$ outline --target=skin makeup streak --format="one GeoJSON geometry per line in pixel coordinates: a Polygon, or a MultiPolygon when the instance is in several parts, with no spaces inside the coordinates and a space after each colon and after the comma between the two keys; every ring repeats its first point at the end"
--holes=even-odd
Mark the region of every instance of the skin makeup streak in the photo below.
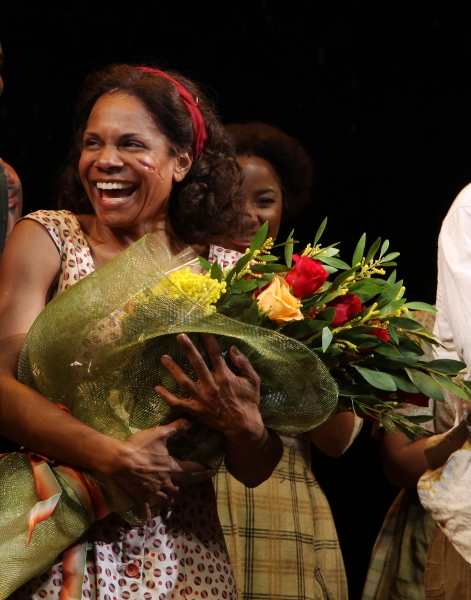
{"type": "Polygon", "coordinates": [[[141,166],[153,174],[154,172],[163,184],[165,181],[163,176],[161,172],[155,167],[153,167],[148,164],[144,161],[140,159],[137,159],[137,161],[141,166]]]}

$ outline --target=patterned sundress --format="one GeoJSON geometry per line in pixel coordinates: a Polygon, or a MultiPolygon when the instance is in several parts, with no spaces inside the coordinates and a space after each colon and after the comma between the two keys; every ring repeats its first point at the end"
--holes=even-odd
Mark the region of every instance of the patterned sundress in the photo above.
{"type": "MultiPolygon", "coordinates": [[[[171,508],[166,508],[142,527],[133,527],[113,513],[92,526],[87,533],[88,545],[87,561],[82,591],[82,598],[110,600],[162,600],[182,598],[197,600],[202,598],[237,599],[234,576],[229,560],[217,514],[213,483],[208,480],[197,484],[183,486],[171,508]]],[[[57,292],[60,293],[96,269],[90,251],[76,217],[68,211],[39,211],[24,217],[36,221],[46,228],[57,247],[61,258],[61,268],[57,292]]],[[[62,585],[62,559],[61,555],[50,569],[32,579],[11,596],[11,600],[37,600],[41,598],[60,600],[62,585]]],[[[232,261],[239,257],[238,253],[226,252],[221,247],[211,247],[210,252],[212,259],[232,261]]]]}

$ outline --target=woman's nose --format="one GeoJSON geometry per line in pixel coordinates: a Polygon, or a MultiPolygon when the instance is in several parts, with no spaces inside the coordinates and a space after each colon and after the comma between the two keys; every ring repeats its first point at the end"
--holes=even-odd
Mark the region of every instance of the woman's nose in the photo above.
{"type": "Polygon", "coordinates": [[[119,153],[117,148],[109,145],[104,145],[101,149],[98,156],[96,157],[95,164],[97,168],[107,171],[111,169],[117,169],[122,168],[124,163],[120,157],[119,153]]]}

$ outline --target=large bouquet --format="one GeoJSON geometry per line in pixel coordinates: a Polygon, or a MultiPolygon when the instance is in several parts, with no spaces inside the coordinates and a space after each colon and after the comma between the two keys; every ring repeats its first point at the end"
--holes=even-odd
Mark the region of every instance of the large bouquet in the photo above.
{"type": "MultiPolygon", "coordinates": [[[[325,421],[335,408],[337,401],[337,387],[321,359],[301,342],[274,331],[232,319],[214,310],[214,303],[226,287],[208,274],[202,274],[195,255],[172,257],[160,239],[150,234],[54,299],[38,317],[29,332],[21,352],[18,375],[20,381],[37,390],[85,423],[107,435],[124,440],[136,431],[170,422],[179,416],[179,412],[170,408],[156,393],[154,387],[160,384],[180,396],[185,393],[159,360],[164,353],[170,355],[191,375],[193,370],[175,338],[177,333],[188,332],[203,355],[207,355],[197,332],[208,332],[217,336],[225,355],[234,343],[248,356],[262,379],[260,411],[267,425],[283,433],[292,434],[308,430],[325,421]],[[200,273],[192,273],[196,265],[200,273]]],[[[90,524],[110,511],[118,512],[131,524],[142,524],[142,516],[138,508],[113,480],[98,473],[82,473],[70,467],[26,453],[13,453],[0,460],[0,599],[49,566],[60,552],[84,535],[90,524]]],[[[218,466],[223,455],[223,435],[198,421],[185,435],[176,436],[167,443],[172,456],[218,466]]]]}
{"type": "Polygon", "coordinates": [[[268,224],[264,225],[254,238],[250,248],[231,270],[222,272],[218,264],[209,265],[205,260],[200,261],[216,281],[224,283],[225,292],[216,303],[217,311],[241,322],[276,331],[299,341],[320,357],[338,386],[337,411],[350,410],[364,418],[378,421],[389,431],[399,430],[412,439],[417,434],[428,434],[419,424],[430,420],[430,416],[403,415],[397,408],[402,403],[428,405],[429,399],[444,402],[443,390],[449,390],[462,399],[471,399],[471,383],[457,376],[466,364],[457,361],[440,359],[427,362],[422,360],[424,344],[435,346],[440,343],[413,318],[414,310],[437,311],[434,307],[423,302],[407,302],[404,296],[405,288],[402,281],[396,281],[395,269],[386,278],[386,268],[396,267],[397,252],[388,252],[389,242],[377,239],[365,253],[366,235],[362,236],[356,247],[350,264],[339,259],[337,244],[322,246],[320,240],[326,225],[326,218],[316,233],[313,244],[309,244],[301,254],[293,254],[293,231],[285,243],[275,247],[272,239],[265,240],[268,224]],[[271,250],[284,247],[284,263],[271,250]]]}

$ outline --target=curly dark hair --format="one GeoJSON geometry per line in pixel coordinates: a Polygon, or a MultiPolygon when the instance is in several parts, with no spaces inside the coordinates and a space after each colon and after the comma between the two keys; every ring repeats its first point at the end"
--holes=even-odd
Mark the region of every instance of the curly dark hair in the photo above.
{"type": "Polygon", "coordinates": [[[263,159],[272,165],[279,177],[285,194],[285,216],[290,221],[299,214],[303,206],[309,202],[310,191],[312,178],[313,164],[306,152],[300,143],[276,127],[262,122],[252,122],[245,124],[238,123],[226,125],[226,131],[234,141],[237,155],[255,156],[263,159]]]}
{"type": "MultiPolygon", "coordinates": [[[[233,144],[220,122],[211,103],[200,88],[192,81],[178,73],[171,71],[164,71],[183,85],[195,98],[199,98],[199,105],[207,132],[207,140],[202,152],[194,160],[190,170],[184,180],[173,185],[169,205],[169,216],[173,230],[187,243],[207,244],[223,234],[239,232],[243,218],[243,200],[240,189],[241,172],[237,164],[233,144]]],[[[176,87],[168,80],[153,73],[145,72],[129,64],[115,64],[106,67],[88,76],[76,104],[73,145],[59,179],[59,207],[70,210],[77,214],[92,213],[93,209],[82,184],[78,170],[78,164],[81,152],[83,136],[90,113],[97,100],[106,93],[122,92],[138,98],[150,113],[159,129],[168,139],[171,153],[190,151],[193,143],[193,124],[189,111],[185,106],[176,87]]]]}

